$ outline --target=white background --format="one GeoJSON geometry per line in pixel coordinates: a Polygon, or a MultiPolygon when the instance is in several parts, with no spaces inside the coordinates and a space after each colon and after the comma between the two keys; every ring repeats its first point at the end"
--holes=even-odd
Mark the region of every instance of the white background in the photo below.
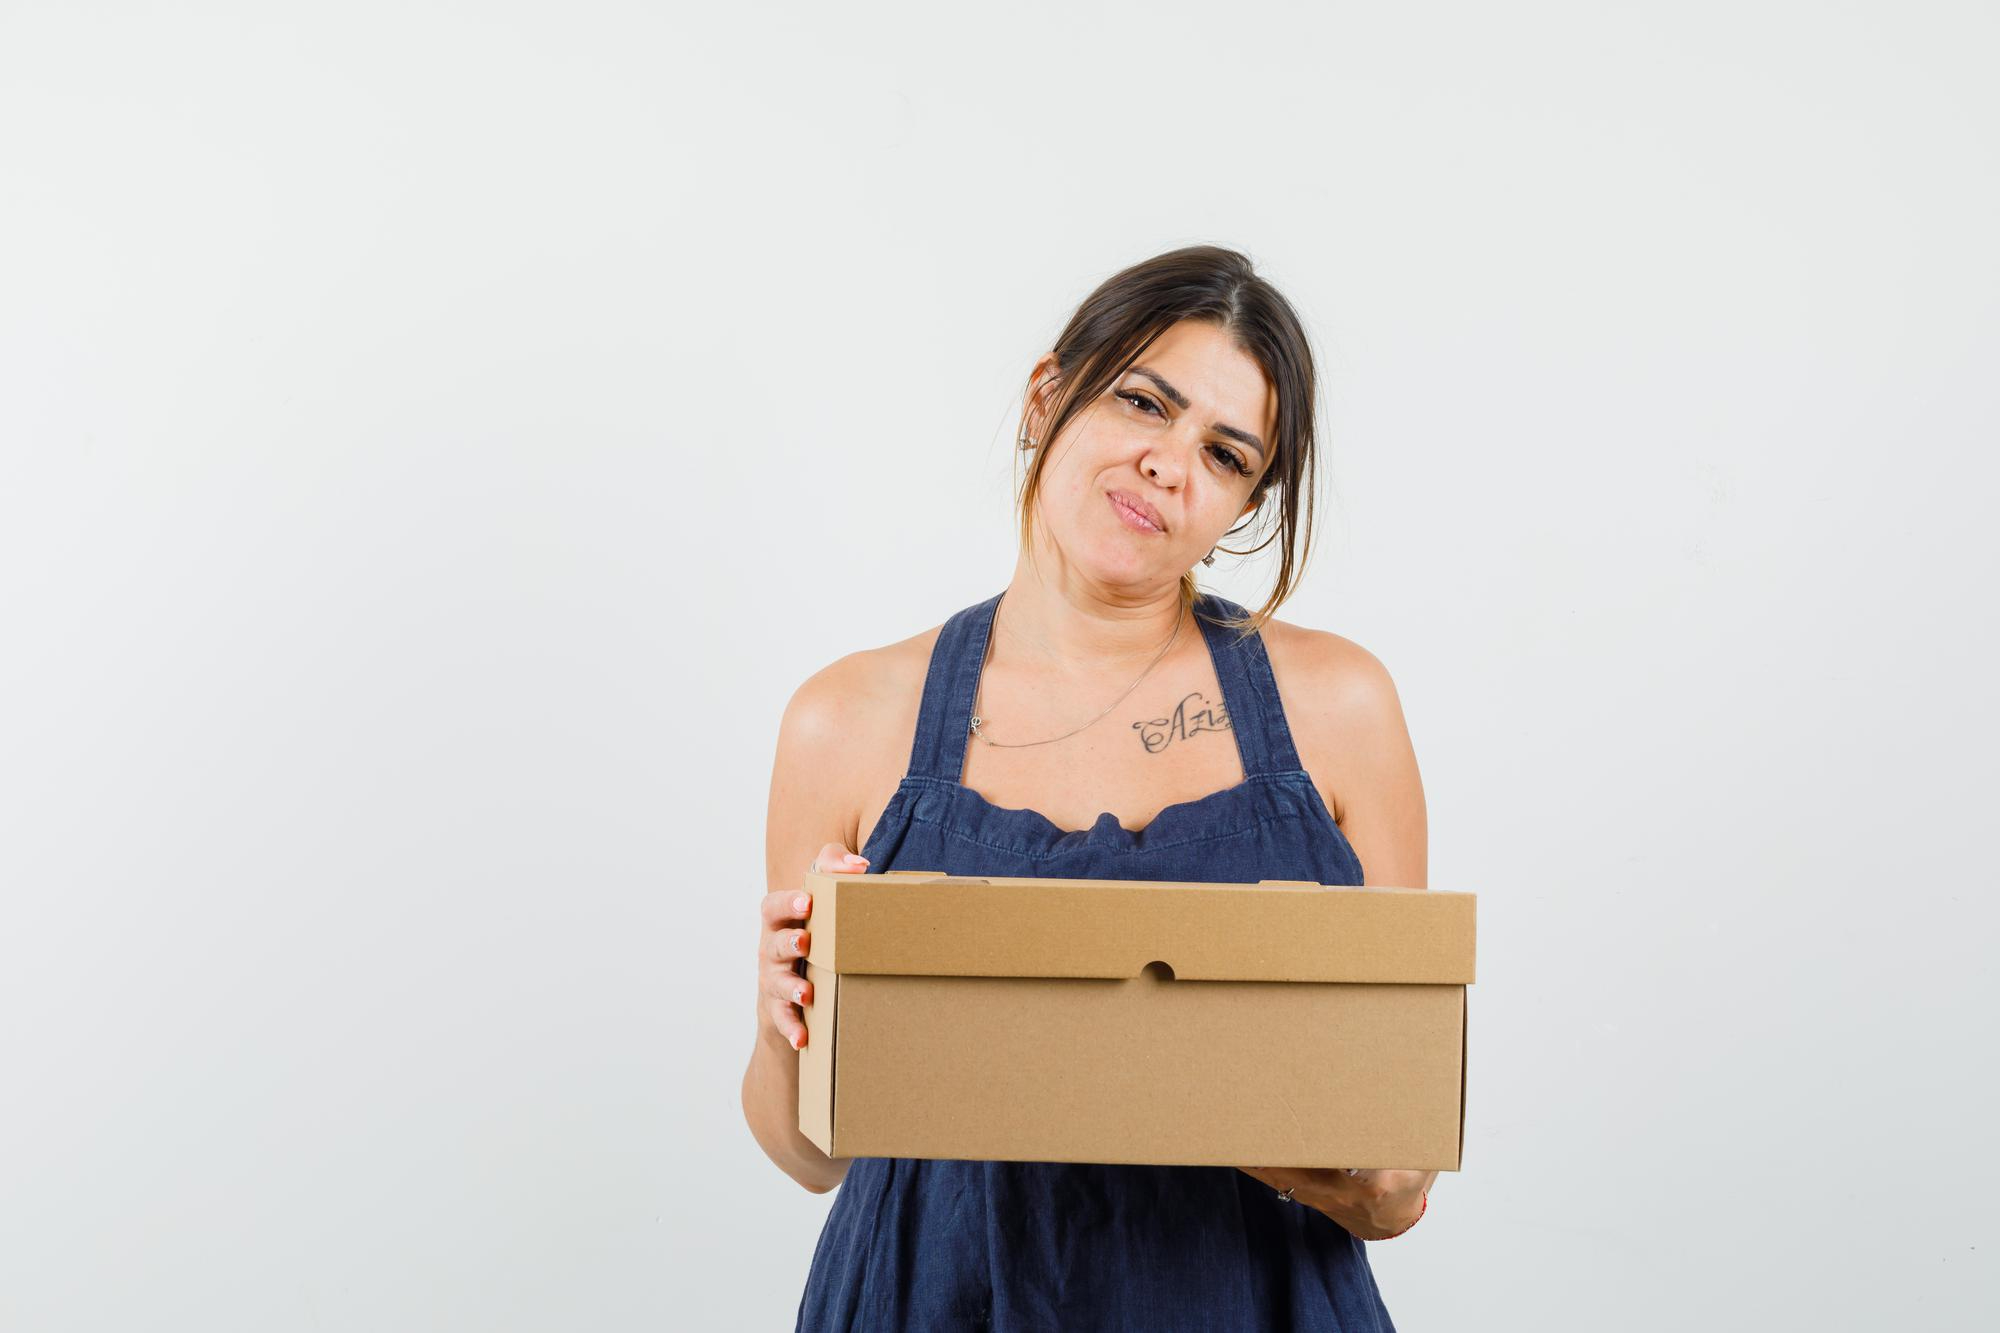
{"type": "MultiPolygon", "coordinates": [[[[0,11],[0,1326],[10,1330],[788,1329],[825,1208],[764,1159],[741,1120],[768,767],[785,698],[833,657],[913,634],[1003,587],[1012,566],[1009,448],[1022,381],[1078,299],[1117,268],[1190,241],[1241,247],[1304,313],[1324,363],[1328,477],[1319,554],[1284,618],[1358,640],[1396,676],[1429,793],[1431,885],[1482,894],[1465,1171],[1442,1179],[1422,1227],[1370,1251],[1399,1329],[1988,1328],[1996,1321],[1994,611],[2000,200],[1995,12],[1986,4],[1042,5],[93,5],[5,3],[0,11]]],[[[1218,564],[1209,586],[1255,605],[1271,568],[1218,564]]]]}

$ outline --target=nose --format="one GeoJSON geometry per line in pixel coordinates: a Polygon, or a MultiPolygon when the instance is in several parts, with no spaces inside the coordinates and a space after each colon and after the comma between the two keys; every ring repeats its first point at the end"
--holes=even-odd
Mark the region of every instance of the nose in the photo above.
{"type": "Polygon", "coordinates": [[[1151,447],[1140,463],[1141,470],[1154,481],[1164,487],[1172,488],[1181,484],[1185,474],[1185,463],[1179,450],[1170,444],[1163,442],[1151,447]]]}

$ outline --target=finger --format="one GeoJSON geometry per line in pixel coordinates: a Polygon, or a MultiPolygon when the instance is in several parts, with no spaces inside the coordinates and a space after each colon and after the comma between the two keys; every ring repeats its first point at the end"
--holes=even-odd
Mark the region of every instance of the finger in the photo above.
{"type": "Polygon", "coordinates": [[[812,998],[811,983],[787,966],[774,963],[762,973],[761,988],[768,997],[788,1003],[802,1005],[809,1004],[812,998]]]}
{"type": "Polygon", "coordinates": [[[785,929],[773,933],[767,937],[768,956],[774,960],[787,962],[807,957],[810,944],[809,931],[785,929]]]}
{"type": "Polygon", "coordinates": [[[1378,1201],[1389,1197],[1395,1193],[1390,1183],[1384,1179],[1382,1173],[1371,1169],[1364,1169],[1356,1175],[1353,1181],[1354,1186],[1358,1188],[1364,1198],[1378,1201]]]}
{"type": "Polygon", "coordinates": [[[811,906],[811,895],[798,889],[768,893],[762,900],[761,909],[762,922],[767,928],[771,928],[803,922],[809,914],[811,906]]]}
{"type": "Polygon", "coordinates": [[[782,1038],[795,1050],[803,1048],[807,1039],[807,1031],[797,1009],[791,1004],[773,999],[767,1003],[773,1026],[782,1038]]]}

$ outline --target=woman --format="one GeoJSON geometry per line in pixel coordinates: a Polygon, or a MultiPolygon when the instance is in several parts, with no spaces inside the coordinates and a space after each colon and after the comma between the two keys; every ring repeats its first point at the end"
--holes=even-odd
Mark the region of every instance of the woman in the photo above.
{"type": "Polygon", "coordinates": [[[1393,683],[1377,658],[1346,638],[1273,620],[1309,552],[1315,382],[1313,357],[1293,309],[1238,253],[1204,245],[1167,253],[1113,276],[1087,299],[1031,374],[1023,408],[1019,559],[1007,588],[909,640],[842,658],[804,682],[784,712],[772,781],[759,957],[758,1038],[742,1090],[746,1117],[765,1152],[809,1191],[841,1190],[825,1223],[798,1312],[799,1328],[1391,1329],[1361,1242],[1400,1234],[1420,1216],[1436,1172],[828,1158],[797,1132],[797,1058],[812,990],[798,970],[810,951],[810,905],[798,891],[804,868],[1229,882],[1295,878],[1330,884],[1426,885],[1426,816],[1420,779],[1393,683]],[[1262,520],[1280,543],[1277,588],[1256,615],[1195,585],[1222,538],[1262,520]]]}

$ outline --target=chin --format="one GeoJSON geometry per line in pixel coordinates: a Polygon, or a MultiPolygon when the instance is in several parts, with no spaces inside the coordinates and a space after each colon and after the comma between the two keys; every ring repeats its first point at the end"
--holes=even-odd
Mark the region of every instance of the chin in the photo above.
{"type": "Polygon", "coordinates": [[[1077,563],[1092,581],[1108,586],[1129,587],[1145,587],[1173,577],[1172,571],[1163,571],[1158,560],[1145,558],[1131,550],[1093,550],[1086,559],[1077,563]]]}

